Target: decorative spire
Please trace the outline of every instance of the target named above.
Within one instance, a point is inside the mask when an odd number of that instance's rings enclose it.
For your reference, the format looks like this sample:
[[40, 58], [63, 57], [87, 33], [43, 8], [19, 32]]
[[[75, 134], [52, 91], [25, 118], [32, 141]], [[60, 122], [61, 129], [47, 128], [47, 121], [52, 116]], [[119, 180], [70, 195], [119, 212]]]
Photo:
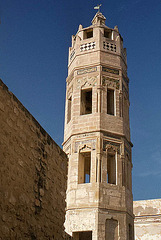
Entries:
[[100, 25], [105, 25], [105, 21], [106, 19], [100, 11], [100, 7], [103, 5], [101, 4], [98, 5], [93, 8], [98, 10], [94, 17], [92, 21], [92, 25], [97, 25], [95, 24]]

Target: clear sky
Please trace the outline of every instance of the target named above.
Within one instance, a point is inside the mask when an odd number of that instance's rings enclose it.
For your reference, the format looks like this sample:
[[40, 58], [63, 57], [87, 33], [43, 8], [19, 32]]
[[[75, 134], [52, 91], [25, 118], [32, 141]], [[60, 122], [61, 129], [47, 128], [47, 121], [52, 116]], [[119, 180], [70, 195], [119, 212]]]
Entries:
[[13, 0], [1, 0], [0, 5], [0, 15], [1, 19], [0, 32], [0, 77], [3, 81], [59, 145], [63, 142], [64, 107], [65, 99], [65, 80], [67, 76], [67, 69], [68, 47], [71, 46], [71, 35], [75, 34], [80, 23], [85, 27], [91, 25], [91, 21], [97, 11], [92, 8], [99, 3], [102, 3], [101, 12], [107, 17], [106, 25], [113, 28], [117, 24], [120, 32], [124, 39], [124, 45], [127, 49], [128, 61], [128, 75], [130, 79], [130, 100], [131, 104], [130, 109], [131, 139], [134, 145], [133, 150], [133, 188], [134, 200], [157, 198], [161, 198], [161, 0], [114, 0], [103, 0], [99, 2], [95, 0]]

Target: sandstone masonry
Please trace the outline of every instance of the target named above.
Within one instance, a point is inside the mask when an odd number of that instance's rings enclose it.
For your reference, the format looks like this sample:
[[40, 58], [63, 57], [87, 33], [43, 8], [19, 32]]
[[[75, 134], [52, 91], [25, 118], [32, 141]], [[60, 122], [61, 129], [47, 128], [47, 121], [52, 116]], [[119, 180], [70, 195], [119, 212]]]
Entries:
[[0, 239], [3, 240], [27, 240], [31, 239], [43, 240], [47, 239], [62, 240], [64, 235], [65, 205], [65, 196], [67, 176], [67, 159], [66, 155], [62, 150], [51, 138], [34, 118], [20, 102], [13, 93], [10, 92], [5, 84], [0, 79], [0, 182]]
[[66, 101], [65, 124], [63, 149], [67, 153], [69, 158], [66, 219], [65, 226], [67, 233], [77, 240], [134, 240], [134, 222], [133, 207], [132, 184], [131, 174], [132, 168], [131, 150], [132, 146], [130, 139], [129, 114], [129, 80], [127, 74], [126, 50], [123, 45], [123, 39], [120, 34], [116, 25], [113, 30], [105, 25], [106, 18], [99, 11], [94, 17], [92, 21], [92, 25], [86, 28], [80, 25], [76, 35], [72, 35], [72, 43], [69, 49], [68, 74], [66, 82]]

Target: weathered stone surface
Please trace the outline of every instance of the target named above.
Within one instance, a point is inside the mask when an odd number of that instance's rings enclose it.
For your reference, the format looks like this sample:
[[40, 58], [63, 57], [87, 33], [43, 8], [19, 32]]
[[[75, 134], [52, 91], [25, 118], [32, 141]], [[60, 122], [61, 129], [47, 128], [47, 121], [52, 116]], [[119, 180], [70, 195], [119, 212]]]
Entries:
[[0, 79], [0, 178], [1, 182], [0, 187], [0, 239], [7, 240], [21, 239], [26, 240], [32, 239], [43, 240], [50, 240], [48, 239], [60, 240], [64, 239], [65, 203], [65, 196], [67, 176], [67, 159], [66, 155], [51, 138], [20, 102], [8, 89]]
[[135, 240], [160, 240], [161, 238], [161, 199], [152, 199], [154, 200], [150, 200], [134, 201], [134, 202], [135, 226]]

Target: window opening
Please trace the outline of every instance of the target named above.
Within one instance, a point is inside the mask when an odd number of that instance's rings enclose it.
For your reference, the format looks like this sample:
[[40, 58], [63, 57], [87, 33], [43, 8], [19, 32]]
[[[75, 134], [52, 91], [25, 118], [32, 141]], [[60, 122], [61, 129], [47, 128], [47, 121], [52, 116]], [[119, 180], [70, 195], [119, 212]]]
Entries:
[[84, 39], [92, 38], [93, 36], [93, 29], [89, 29], [89, 30], [84, 31]]
[[84, 90], [81, 90], [81, 115], [88, 114], [92, 113], [92, 89], [88, 89]]
[[72, 98], [71, 96], [68, 100], [68, 107], [67, 120], [67, 124], [71, 119], [71, 108], [72, 102]]
[[91, 152], [87, 152], [85, 153], [80, 153], [79, 156], [79, 166], [78, 179], [78, 183], [90, 183], [91, 173]]
[[74, 239], [77, 240], [92, 240], [92, 231], [85, 231], [83, 232], [74, 232], [73, 235]]
[[116, 156], [113, 154], [108, 154], [107, 157], [107, 183], [114, 184], [116, 184]]
[[105, 240], [110, 240], [108, 239], [113, 240], [118, 240], [118, 221], [113, 219], [108, 219], [106, 220], [105, 233]]
[[107, 114], [114, 115], [114, 90], [110, 89], [107, 89]]
[[111, 31], [105, 30], [104, 31], [104, 37], [111, 39]]

